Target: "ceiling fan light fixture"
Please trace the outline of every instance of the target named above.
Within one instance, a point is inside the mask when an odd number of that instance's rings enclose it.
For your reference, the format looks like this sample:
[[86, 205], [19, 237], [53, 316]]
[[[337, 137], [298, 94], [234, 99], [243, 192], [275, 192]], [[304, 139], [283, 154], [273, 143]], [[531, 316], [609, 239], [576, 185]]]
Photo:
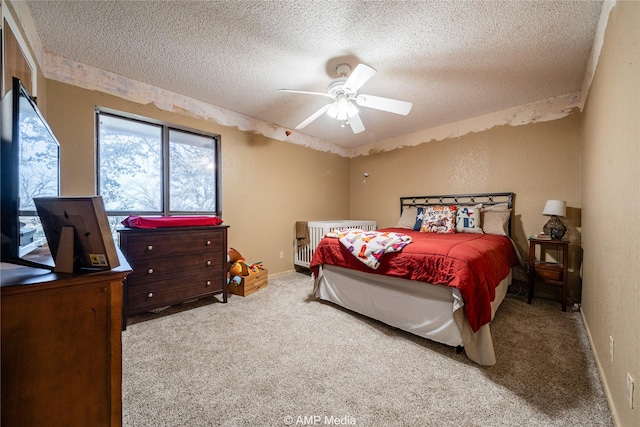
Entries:
[[337, 113], [337, 119], [343, 121], [347, 120], [348, 116], [348, 107], [349, 103], [343, 98], [342, 98], [338, 100]]
[[338, 105], [337, 101], [330, 105], [326, 112], [327, 114], [328, 115], [333, 118], [336, 119], [338, 115]]
[[333, 118], [341, 121], [345, 121], [349, 118], [359, 113], [357, 107], [344, 96], [339, 96], [337, 101], [333, 102], [327, 110], [328, 115]]

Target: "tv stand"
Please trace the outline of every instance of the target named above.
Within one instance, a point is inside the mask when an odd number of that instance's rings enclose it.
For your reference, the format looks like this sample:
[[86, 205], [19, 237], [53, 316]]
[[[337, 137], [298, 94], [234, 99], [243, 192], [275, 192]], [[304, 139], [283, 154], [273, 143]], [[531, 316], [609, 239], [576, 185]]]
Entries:
[[39, 261], [52, 260], [45, 248], [28, 255], [38, 267], [24, 266], [6, 263], [1, 264], [0, 298], [1, 350], [1, 425], [43, 425], [120, 426], [122, 406], [121, 394], [122, 370], [121, 342], [123, 281], [131, 269], [123, 256], [120, 267], [107, 271], [87, 271], [60, 274], [40, 267]]

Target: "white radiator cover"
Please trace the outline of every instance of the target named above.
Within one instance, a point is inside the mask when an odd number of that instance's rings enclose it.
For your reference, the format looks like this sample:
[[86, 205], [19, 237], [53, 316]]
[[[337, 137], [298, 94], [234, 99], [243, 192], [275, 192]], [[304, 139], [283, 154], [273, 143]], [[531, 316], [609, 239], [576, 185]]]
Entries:
[[295, 257], [294, 264], [298, 266], [309, 268], [313, 254], [318, 244], [325, 234], [337, 229], [362, 229], [366, 231], [376, 230], [376, 221], [354, 220], [326, 220], [322, 221], [308, 221], [309, 233], [309, 244], [300, 247], [296, 247], [294, 251]]

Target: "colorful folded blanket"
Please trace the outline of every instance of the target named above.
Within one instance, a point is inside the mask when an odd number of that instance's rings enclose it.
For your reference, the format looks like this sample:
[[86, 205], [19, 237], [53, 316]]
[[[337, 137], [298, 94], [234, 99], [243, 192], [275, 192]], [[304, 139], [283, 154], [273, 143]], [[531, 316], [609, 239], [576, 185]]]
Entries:
[[391, 232], [365, 231], [361, 229], [346, 229], [342, 230], [335, 230], [326, 234], [325, 237], [334, 238], [338, 238], [342, 245], [346, 248], [360, 261], [372, 269], [377, 269], [384, 254], [391, 252], [399, 252], [407, 245], [411, 243], [412, 239], [410, 236], [401, 233]]

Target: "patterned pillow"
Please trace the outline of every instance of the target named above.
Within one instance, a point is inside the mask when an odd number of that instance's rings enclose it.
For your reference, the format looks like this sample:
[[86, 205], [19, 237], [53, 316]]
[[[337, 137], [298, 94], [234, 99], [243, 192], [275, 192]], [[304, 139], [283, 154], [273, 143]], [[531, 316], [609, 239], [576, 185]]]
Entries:
[[448, 206], [440, 205], [435, 205], [433, 206], [426, 206], [424, 213], [424, 218], [420, 230], [421, 232], [440, 233], [455, 233], [456, 212], [457, 208], [455, 205]]
[[425, 208], [421, 207], [420, 207], [418, 208], [417, 209], [417, 213], [414, 225], [413, 226], [413, 230], [418, 231], [420, 232], [424, 217], [424, 212]]
[[480, 204], [473, 206], [457, 206], [456, 232], [482, 234], [480, 211], [482, 204]]

